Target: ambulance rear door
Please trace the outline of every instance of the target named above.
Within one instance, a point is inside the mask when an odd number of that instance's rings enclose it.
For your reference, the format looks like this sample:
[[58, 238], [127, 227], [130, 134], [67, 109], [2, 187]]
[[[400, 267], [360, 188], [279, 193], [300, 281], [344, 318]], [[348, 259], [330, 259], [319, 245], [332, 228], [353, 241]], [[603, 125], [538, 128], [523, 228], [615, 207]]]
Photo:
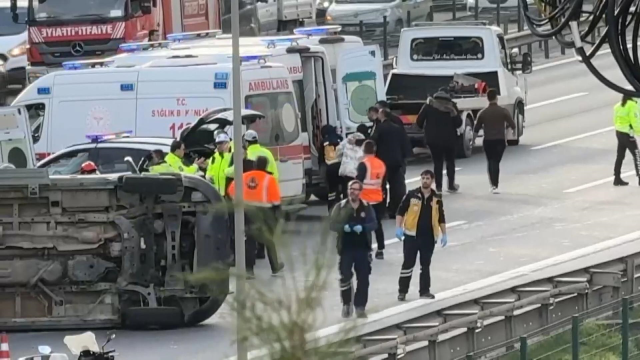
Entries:
[[53, 109], [48, 133], [49, 141], [48, 152], [56, 152], [74, 144], [86, 142], [86, 135], [92, 133], [111, 133], [134, 130], [136, 113], [136, 95], [138, 71], [132, 70], [113, 69], [114, 71], [101, 70], [81, 71], [68, 70], [55, 75], [53, 90]]
[[263, 113], [266, 118], [249, 125], [247, 129], [255, 130], [259, 137], [259, 143], [271, 150], [278, 164], [280, 188], [283, 198], [289, 198], [304, 197], [305, 190], [304, 185], [303, 142], [299, 115], [291, 81], [284, 68], [260, 69], [247, 69], [242, 72], [245, 108]]
[[16, 168], [35, 168], [35, 155], [32, 140], [27, 110], [23, 107], [15, 106], [17, 107], [0, 107], [0, 163], [6, 164], [10, 163]]
[[379, 48], [376, 44], [357, 48], [345, 50], [340, 53], [336, 68], [336, 76], [334, 80], [337, 88], [339, 115], [343, 129], [343, 134], [354, 133], [359, 124], [370, 124], [367, 115], [368, 108], [375, 105], [377, 101], [385, 98], [382, 64], [382, 59]]
[[153, 136], [177, 138], [183, 129], [190, 125], [209, 110], [230, 105], [231, 79], [231, 71], [226, 68], [220, 69], [208, 66], [189, 66], [185, 67], [171, 67], [145, 68], [140, 71], [139, 82], [136, 132], [136, 136]]

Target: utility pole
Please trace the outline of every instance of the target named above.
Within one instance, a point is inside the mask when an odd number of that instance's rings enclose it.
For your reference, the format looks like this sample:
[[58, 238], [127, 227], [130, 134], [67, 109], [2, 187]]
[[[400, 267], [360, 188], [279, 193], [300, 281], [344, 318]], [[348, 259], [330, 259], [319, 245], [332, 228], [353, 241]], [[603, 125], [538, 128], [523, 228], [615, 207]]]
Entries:
[[243, 339], [244, 325], [241, 318], [246, 310], [246, 302], [245, 291], [246, 281], [244, 215], [243, 206], [243, 188], [242, 184], [243, 170], [242, 127], [241, 104], [241, 83], [240, 79], [241, 63], [239, 51], [239, 39], [240, 35], [239, 22], [239, 2], [232, 0], [231, 5], [232, 58], [233, 118], [234, 150], [233, 148], [235, 192], [234, 212], [235, 252], [236, 250], [235, 265], [237, 273], [235, 297], [238, 305], [237, 310], [237, 360], [248, 360], [248, 352], [247, 345]]

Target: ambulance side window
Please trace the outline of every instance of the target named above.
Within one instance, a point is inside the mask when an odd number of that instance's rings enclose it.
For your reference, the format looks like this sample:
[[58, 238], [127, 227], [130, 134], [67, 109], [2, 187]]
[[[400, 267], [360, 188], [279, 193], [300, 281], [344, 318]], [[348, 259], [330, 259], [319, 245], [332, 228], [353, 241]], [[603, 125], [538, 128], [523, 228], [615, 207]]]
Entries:
[[305, 103], [303, 80], [293, 81], [293, 88], [295, 93], [298, 110], [300, 113], [300, 123], [302, 132], [307, 132], [306, 109], [306, 103]]
[[265, 146], [281, 146], [290, 144], [297, 140], [300, 134], [299, 122], [294, 97], [291, 92], [279, 92], [275, 93], [268, 93], [246, 96], [245, 103], [247, 108], [265, 114], [266, 118], [248, 125], [248, 129], [254, 130], [258, 133], [260, 143]]
[[43, 130], [44, 126], [45, 112], [45, 103], [36, 103], [34, 104], [25, 105], [28, 113], [30, 126], [31, 127], [33, 144], [37, 144], [40, 140]]

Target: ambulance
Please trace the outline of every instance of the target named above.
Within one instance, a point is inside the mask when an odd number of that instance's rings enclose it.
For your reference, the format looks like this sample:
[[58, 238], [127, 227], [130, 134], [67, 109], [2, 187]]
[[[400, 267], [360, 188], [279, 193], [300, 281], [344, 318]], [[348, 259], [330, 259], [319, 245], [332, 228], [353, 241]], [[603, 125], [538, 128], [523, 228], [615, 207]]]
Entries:
[[[360, 124], [371, 125], [366, 115], [368, 108], [384, 97], [384, 88], [381, 53], [377, 45], [365, 46], [360, 38], [353, 36], [339, 36], [340, 26], [326, 26], [295, 29], [296, 35], [254, 38], [239, 38], [242, 51], [271, 53], [270, 60], [285, 65], [291, 77], [301, 115], [302, 132], [305, 139], [305, 171], [308, 192], [321, 199], [326, 197], [323, 190], [323, 169], [318, 160], [318, 150], [321, 144], [320, 129], [326, 124], [337, 126], [343, 134], [353, 133]], [[166, 42], [121, 45], [122, 54], [111, 58], [116, 66], [140, 66], [154, 59], [169, 57], [212, 56], [219, 62], [231, 61], [226, 55], [230, 50], [230, 38], [213, 31], [206, 32], [171, 34]]]
[[[152, 60], [143, 66], [127, 67], [104, 67], [110, 60], [99, 60], [64, 63], [65, 71], [51, 73], [39, 79], [31, 85], [15, 100], [14, 105], [24, 106], [32, 117], [32, 135], [36, 152], [41, 157], [74, 144], [84, 142], [87, 134], [131, 131], [133, 136], [177, 138], [183, 130], [212, 109], [232, 107], [232, 65], [228, 63], [218, 64], [213, 57], [191, 56]], [[241, 59], [242, 107], [260, 112], [267, 117], [244, 126], [258, 132], [260, 143], [271, 149], [275, 156], [287, 153], [286, 157], [277, 158], [283, 197], [289, 202], [303, 202], [305, 197], [303, 150], [304, 139], [293, 85], [287, 70], [283, 65], [266, 61], [270, 54], [244, 54]]]

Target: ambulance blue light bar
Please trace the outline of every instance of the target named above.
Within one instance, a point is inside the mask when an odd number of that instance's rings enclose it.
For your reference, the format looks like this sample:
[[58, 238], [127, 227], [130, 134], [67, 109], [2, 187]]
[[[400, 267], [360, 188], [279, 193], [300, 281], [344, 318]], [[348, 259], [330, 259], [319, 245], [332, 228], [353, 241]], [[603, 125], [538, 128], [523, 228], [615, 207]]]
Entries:
[[301, 28], [294, 29], [294, 33], [297, 35], [311, 36], [315, 36], [333, 34], [340, 32], [343, 28], [339, 25], [329, 25], [325, 26], [321, 26]]
[[304, 35], [291, 35], [293, 36], [288, 36], [268, 37], [260, 40], [269, 48], [275, 47], [278, 44], [285, 44], [290, 45], [297, 44], [297, 41], [301, 39], [305, 39], [307, 37]]
[[65, 70], [76, 70], [94, 68], [106, 67], [114, 63], [114, 60], [102, 59], [96, 60], [74, 61], [64, 62], [62, 65]]
[[167, 35], [167, 40], [176, 42], [177, 41], [190, 40], [202, 38], [207, 38], [211, 37], [214, 38], [223, 32], [220, 30], [208, 30], [206, 31], [190, 32], [180, 33], [176, 33]]
[[[273, 55], [269, 53], [264, 53], [262, 54], [241, 54], [240, 57], [241, 62], [249, 62], [256, 61], [260, 63], [266, 63], [266, 59], [271, 56]], [[232, 58], [232, 54], [227, 57]]]
[[124, 131], [122, 132], [113, 133], [101, 134], [87, 134], [85, 137], [93, 143], [95, 143], [100, 142], [106, 140], [120, 138], [129, 137], [132, 135], [132, 131]]
[[150, 50], [157, 49], [164, 49], [169, 48], [169, 45], [173, 42], [169, 41], [159, 41], [157, 42], [152, 42], [130, 43], [124, 43], [119, 45], [119, 49], [125, 52], [134, 52]]

